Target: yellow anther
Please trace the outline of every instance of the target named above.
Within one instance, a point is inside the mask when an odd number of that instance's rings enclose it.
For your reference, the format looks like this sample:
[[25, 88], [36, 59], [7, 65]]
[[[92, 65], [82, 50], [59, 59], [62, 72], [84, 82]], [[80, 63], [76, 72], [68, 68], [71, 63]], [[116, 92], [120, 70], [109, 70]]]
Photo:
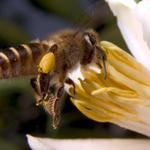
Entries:
[[48, 54], [44, 55], [39, 64], [39, 72], [46, 73], [50, 72], [53, 67], [54, 67], [55, 63], [55, 58], [54, 54], [50, 52], [51, 53], [46, 53]]

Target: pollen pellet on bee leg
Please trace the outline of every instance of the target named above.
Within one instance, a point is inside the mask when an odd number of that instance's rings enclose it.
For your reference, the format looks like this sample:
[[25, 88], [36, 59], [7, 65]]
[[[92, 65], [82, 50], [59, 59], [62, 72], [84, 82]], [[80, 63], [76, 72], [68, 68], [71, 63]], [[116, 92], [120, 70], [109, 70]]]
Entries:
[[55, 57], [53, 53], [46, 53], [48, 54], [44, 55], [39, 64], [39, 72], [46, 73], [50, 72], [53, 67], [54, 67], [55, 63]]

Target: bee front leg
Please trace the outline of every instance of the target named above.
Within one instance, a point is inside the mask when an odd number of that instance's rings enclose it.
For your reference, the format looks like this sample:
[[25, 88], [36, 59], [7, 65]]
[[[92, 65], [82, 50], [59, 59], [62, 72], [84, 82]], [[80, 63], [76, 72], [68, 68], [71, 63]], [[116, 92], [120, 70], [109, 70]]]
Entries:
[[71, 80], [68, 76], [65, 80], [65, 84], [66, 83], [73, 86], [73, 90], [74, 96], [76, 92], [75, 88], [75, 84], [72, 79]]
[[106, 53], [98, 46], [96, 46], [96, 63], [101, 69], [102, 67], [100, 63], [100, 59], [101, 60], [103, 65], [104, 71], [104, 78], [105, 80], [107, 75], [106, 68], [106, 63], [105, 63], [107, 59]]

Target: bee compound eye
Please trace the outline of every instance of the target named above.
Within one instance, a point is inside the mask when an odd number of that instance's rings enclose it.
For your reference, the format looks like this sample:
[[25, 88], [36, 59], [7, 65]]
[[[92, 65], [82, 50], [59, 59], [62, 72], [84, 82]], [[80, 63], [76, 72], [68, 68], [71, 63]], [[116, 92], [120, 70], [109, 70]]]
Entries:
[[94, 36], [89, 33], [85, 33], [84, 36], [84, 40], [85, 38], [86, 42], [92, 46], [95, 45], [96, 41]]
[[58, 48], [58, 45], [57, 44], [53, 44], [50, 48], [50, 51], [54, 53], [54, 51], [55, 53]]

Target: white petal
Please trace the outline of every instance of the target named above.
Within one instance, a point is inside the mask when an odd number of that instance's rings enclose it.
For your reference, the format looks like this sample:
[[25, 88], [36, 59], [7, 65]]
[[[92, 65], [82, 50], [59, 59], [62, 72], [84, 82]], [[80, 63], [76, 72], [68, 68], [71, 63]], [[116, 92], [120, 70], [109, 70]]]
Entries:
[[76, 67], [69, 71], [71, 72], [68, 72], [67, 77], [68, 77], [73, 80], [76, 84], [79, 84], [80, 83], [78, 79], [79, 78], [83, 79], [83, 77], [80, 70], [81, 68], [80, 64], [77, 64], [77, 66], [74, 66]]
[[127, 120], [129, 119], [120, 120], [119, 122], [116, 123], [122, 127], [129, 129], [133, 131], [135, 131], [142, 134], [147, 136], [150, 137], [150, 122], [149, 118], [150, 108], [145, 106], [139, 106], [141, 105], [137, 106], [136, 107], [138, 114], [138, 115], [140, 119], [139, 123], [138, 121]]
[[28, 141], [29, 144], [32, 149], [33, 150], [121, 150], [149, 150], [150, 144], [150, 140], [136, 139], [109, 139], [111, 140], [103, 139], [73, 139], [75, 140], [69, 139], [65, 139], [61, 140], [57, 139], [39, 138], [31, 136], [32, 135], [27, 135]]
[[142, 1], [138, 3], [137, 7], [135, 9], [135, 14], [137, 15], [137, 19], [141, 22], [143, 30], [143, 32], [144, 40], [146, 41], [149, 48], [150, 50], [150, 1], [148, 0], [142, 0]]
[[150, 51], [146, 43], [143, 38], [143, 32], [141, 23], [138, 21], [135, 15], [133, 10], [134, 10], [137, 4], [136, 4], [134, 0], [127, 0], [129, 1], [121, 0], [107, 0], [108, 3], [115, 16], [117, 17], [117, 22], [121, 32], [129, 48], [132, 53], [136, 58], [136, 59], [144, 65], [150, 70]]

